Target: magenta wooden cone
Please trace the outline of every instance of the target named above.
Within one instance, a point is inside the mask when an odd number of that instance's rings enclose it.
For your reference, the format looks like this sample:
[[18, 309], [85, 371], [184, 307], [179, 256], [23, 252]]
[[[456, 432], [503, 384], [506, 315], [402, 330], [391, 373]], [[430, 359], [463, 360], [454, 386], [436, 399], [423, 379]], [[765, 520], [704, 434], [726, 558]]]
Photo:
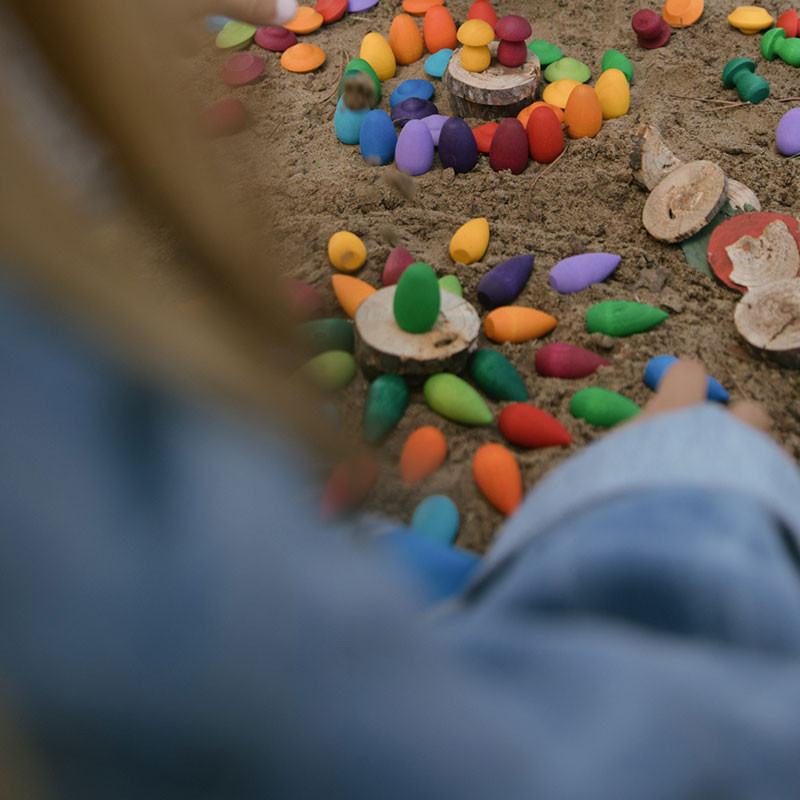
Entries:
[[391, 252], [387, 258], [384, 268], [382, 278], [384, 286], [395, 285], [407, 267], [416, 261], [412, 254], [403, 246], [397, 245]]
[[313, 319], [325, 314], [325, 302], [321, 294], [313, 287], [308, 284], [296, 279], [284, 276], [281, 281], [287, 294], [291, 311], [297, 316], [303, 319]]
[[478, 284], [477, 289], [479, 302], [485, 307], [490, 309], [509, 304], [519, 295], [532, 272], [534, 260], [534, 254], [524, 254], [510, 259], [494, 267], [482, 277]]
[[535, 367], [538, 373], [543, 376], [573, 379], [585, 377], [593, 373], [601, 366], [609, 366], [610, 362], [593, 352], [577, 346], [565, 343], [549, 343], [540, 348], [537, 352], [535, 358]]

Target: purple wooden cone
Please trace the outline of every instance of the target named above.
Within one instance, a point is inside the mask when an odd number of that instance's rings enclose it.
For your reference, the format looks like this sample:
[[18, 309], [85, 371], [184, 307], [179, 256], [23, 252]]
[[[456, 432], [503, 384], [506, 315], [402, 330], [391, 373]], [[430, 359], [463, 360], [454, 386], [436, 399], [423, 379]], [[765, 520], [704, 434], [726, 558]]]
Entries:
[[427, 116], [438, 114], [438, 109], [432, 102], [418, 98], [412, 97], [397, 104], [391, 111], [390, 116], [395, 125], [401, 128], [412, 119], [421, 119]]
[[593, 352], [574, 345], [563, 343], [549, 343], [538, 350], [535, 356], [535, 368], [541, 376], [575, 379], [584, 377], [593, 373], [601, 366], [609, 366], [610, 362]]
[[601, 282], [615, 270], [622, 258], [618, 255], [607, 253], [586, 253], [564, 259], [556, 264], [551, 271], [549, 277], [549, 285], [562, 294], [578, 292], [595, 283]]
[[510, 259], [494, 267], [482, 277], [477, 286], [479, 302], [485, 307], [490, 309], [509, 304], [518, 296], [532, 272], [534, 259], [534, 254], [525, 254]]
[[412, 254], [403, 246], [398, 245], [391, 252], [387, 258], [383, 272], [383, 282], [384, 286], [395, 285], [406, 268], [416, 261]]

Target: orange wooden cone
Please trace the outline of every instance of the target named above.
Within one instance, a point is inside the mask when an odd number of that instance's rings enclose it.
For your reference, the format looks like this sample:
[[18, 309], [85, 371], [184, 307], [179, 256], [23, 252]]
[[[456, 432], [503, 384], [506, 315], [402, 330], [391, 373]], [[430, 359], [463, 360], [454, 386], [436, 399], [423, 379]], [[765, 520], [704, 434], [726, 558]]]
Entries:
[[522, 478], [516, 461], [512, 453], [502, 445], [494, 443], [484, 444], [476, 453], [473, 462], [473, 474], [477, 485], [488, 501], [498, 510], [507, 515], [511, 514], [520, 504], [523, 494]]
[[340, 304], [349, 317], [353, 318], [360, 304], [368, 297], [377, 290], [365, 282], [361, 280], [348, 275], [333, 275], [331, 279], [334, 292]]
[[558, 321], [550, 315], [532, 308], [520, 306], [503, 306], [494, 310], [485, 318], [484, 325], [486, 336], [496, 342], [522, 342], [541, 337], [555, 328]]
[[375, 461], [367, 454], [362, 454], [339, 465], [332, 473], [324, 489], [320, 509], [321, 519], [328, 520], [334, 519], [356, 508], [365, 499], [377, 480], [377, 467]]
[[445, 437], [440, 430], [432, 426], [425, 426], [417, 429], [409, 435], [403, 447], [400, 459], [400, 468], [402, 477], [405, 483], [410, 484], [416, 483], [434, 472], [445, 460], [447, 453], [447, 443]]

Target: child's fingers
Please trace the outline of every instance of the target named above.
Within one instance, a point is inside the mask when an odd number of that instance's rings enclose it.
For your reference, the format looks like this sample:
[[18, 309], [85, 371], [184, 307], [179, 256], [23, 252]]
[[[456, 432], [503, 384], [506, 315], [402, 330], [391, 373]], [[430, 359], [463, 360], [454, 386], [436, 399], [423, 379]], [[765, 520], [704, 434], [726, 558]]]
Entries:
[[298, 5], [296, 0], [215, 0], [204, 0], [204, 4], [216, 13], [222, 14], [239, 20], [257, 25], [281, 25], [291, 20], [295, 15]]
[[772, 420], [765, 408], [761, 404], [751, 401], [739, 401], [730, 408], [730, 413], [742, 421], [764, 432], [769, 432], [772, 426]]
[[706, 370], [703, 364], [698, 361], [683, 360], [674, 364], [664, 375], [658, 387], [656, 394], [645, 407], [642, 416], [650, 416], [656, 414], [664, 413], [704, 402], [706, 398], [707, 386]]

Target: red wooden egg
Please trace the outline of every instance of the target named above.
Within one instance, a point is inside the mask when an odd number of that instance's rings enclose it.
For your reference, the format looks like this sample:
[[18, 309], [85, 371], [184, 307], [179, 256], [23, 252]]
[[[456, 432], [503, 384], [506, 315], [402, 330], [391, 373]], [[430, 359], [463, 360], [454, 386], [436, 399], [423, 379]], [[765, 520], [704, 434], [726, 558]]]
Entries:
[[593, 352], [574, 345], [563, 343], [549, 343], [540, 348], [535, 355], [535, 368], [541, 376], [573, 379], [585, 377], [593, 373], [601, 366], [609, 366], [610, 362]]
[[546, 106], [540, 106], [533, 109], [528, 119], [526, 131], [530, 154], [537, 163], [551, 163], [560, 155], [564, 147], [564, 136], [562, 127], [555, 113]]
[[494, 8], [488, 0], [475, 0], [470, 7], [467, 19], [479, 19], [485, 21], [493, 28], [497, 24], [498, 18]]
[[330, 24], [342, 18], [347, 10], [348, 4], [347, 0], [318, 0], [313, 9], [323, 17], [323, 24]]
[[495, 122], [487, 122], [473, 129], [473, 132], [479, 152], [486, 154], [490, 153], [491, 143], [494, 135], [499, 127], [499, 123]]
[[509, 442], [516, 445], [529, 448], [559, 446], [567, 446], [573, 444], [573, 439], [567, 430], [553, 417], [544, 411], [532, 405], [525, 403], [515, 403], [506, 407], [500, 414], [498, 420], [499, 427], [501, 432]]
[[514, 174], [520, 174], [527, 166], [529, 154], [528, 142], [525, 129], [517, 118], [507, 118], [502, 120], [492, 140], [489, 153], [491, 167], [496, 171], [509, 170]]
[[787, 38], [793, 38], [798, 36], [798, 32], [800, 27], [798, 13], [795, 9], [790, 9], [779, 16], [777, 20], [776, 27], [782, 28], [785, 32]]
[[239, 132], [247, 126], [249, 119], [249, 115], [243, 103], [235, 98], [225, 98], [204, 108], [199, 115], [199, 124], [203, 133], [211, 137], [217, 137], [231, 135]]
[[520, 66], [526, 62], [528, 51], [524, 42], [514, 42], [506, 40], [501, 40], [498, 46], [497, 53], [497, 60], [506, 67], [516, 67]]

